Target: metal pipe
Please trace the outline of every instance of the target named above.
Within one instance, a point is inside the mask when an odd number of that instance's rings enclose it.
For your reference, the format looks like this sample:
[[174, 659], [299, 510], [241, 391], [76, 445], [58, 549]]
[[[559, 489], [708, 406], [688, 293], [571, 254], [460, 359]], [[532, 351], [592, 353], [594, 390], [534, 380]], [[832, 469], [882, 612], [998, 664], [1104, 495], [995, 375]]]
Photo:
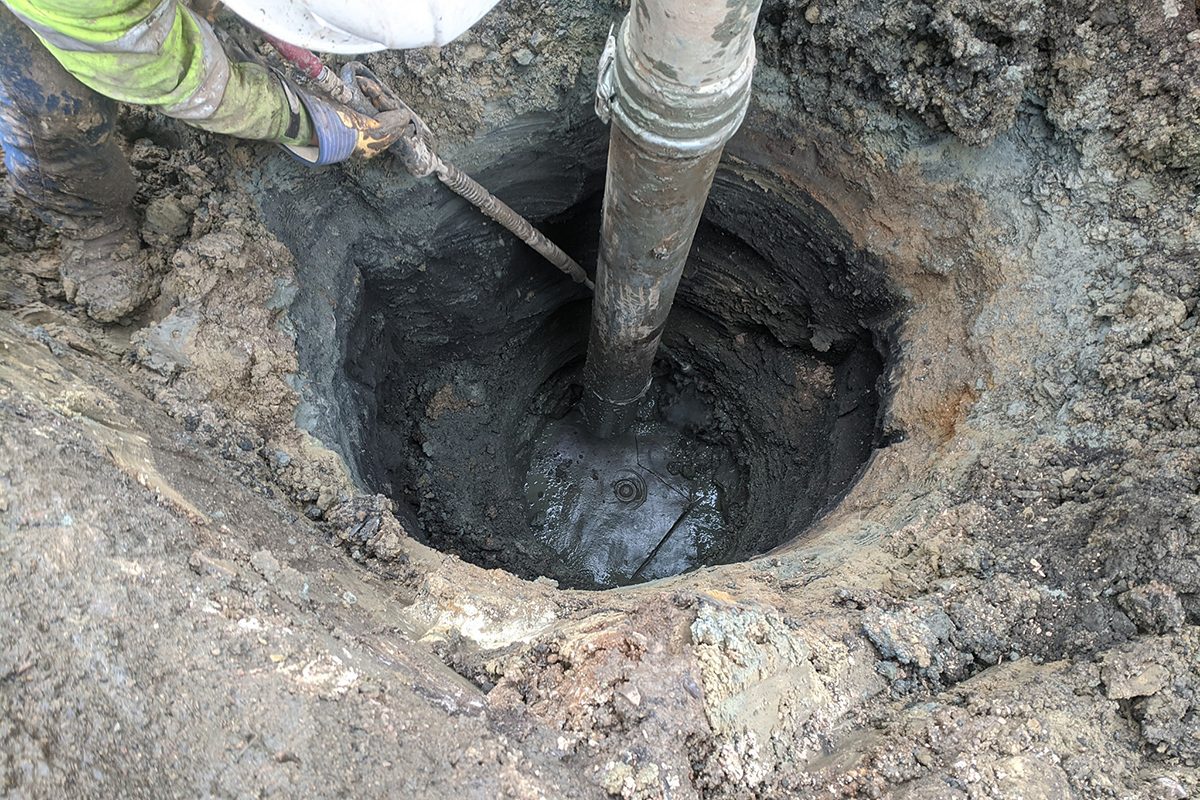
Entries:
[[637, 0], [606, 48], [597, 89], [597, 114], [612, 122], [596, 286], [584, 379], [583, 414], [591, 432], [604, 438], [628, 429], [650, 384], [653, 361], [724, 144], [740, 126], [748, 104], [755, 57], [753, 31], [762, 0]]

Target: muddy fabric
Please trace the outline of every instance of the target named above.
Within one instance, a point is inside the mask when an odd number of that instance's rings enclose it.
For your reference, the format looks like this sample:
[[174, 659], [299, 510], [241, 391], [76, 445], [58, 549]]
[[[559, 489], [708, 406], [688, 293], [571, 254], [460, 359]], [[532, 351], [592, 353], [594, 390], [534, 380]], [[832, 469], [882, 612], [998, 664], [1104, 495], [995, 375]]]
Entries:
[[50, 55], [30, 30], [0, 5], [0, 137], [8, 178], [16, 191], [31, 200], [37, 212], [57, 227], [74, 230], [110, 223], [122, 215], [114, 213], [129, 207], [136, 187], [128, 163], [113, 138], [116, 104], [92, 91], [66, 72]]
[[11, 10], [34, 31], [42, 43], [62, 66], [83, 83], [107, 97], [126, 102], [147, 105], [206, 130], [245, 138], [304, 145], [312, 139], [312, 127], [306, 112], [288, 96], [279, 78], [257, 63], [231, 63], [208, 24], [176, 0], [60, 0], [34, 3], [27, 0], [4, 0]]

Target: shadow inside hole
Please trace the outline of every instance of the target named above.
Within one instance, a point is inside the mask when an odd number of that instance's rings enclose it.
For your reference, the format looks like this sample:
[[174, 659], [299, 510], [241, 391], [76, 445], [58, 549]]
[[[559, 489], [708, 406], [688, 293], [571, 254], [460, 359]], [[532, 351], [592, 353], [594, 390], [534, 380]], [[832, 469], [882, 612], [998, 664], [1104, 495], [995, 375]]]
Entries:
[[[275, 230], [297, 257], [301, 308], [314, 307], [307, 272], [327, 277], [326, 285], [351, 286], [352, 301], [335, 311], [326, 341], [308, 341], [300, 350], [306, 374], [329, 376], [306, 385], [315, 430], [343, 452], [364, 485], [395, 498], [424, 542], [484, 566], [504, 568], [526, 578], [549, 576], [565, 586], [602, 587], [752, 557], [799, 535], [847, 490], [879, 441], [885, 363], [882, 333], [899, 311], [882, 266], [859, 251], [829, 213], [801, 191], [775, 182], [769, 164], [719, 169], [663, 341], [655, 391], [693, 398], [703, 409], [700, 435], [729, 457], [718, 459], [725, 483], [712, 536], [688, 558], [673, 558], [668, 572], [630, 569], [620, 575], [597, 573], [554, 540], [527, 489], [536, 443], [547, 422], [569, 414], [586, 345], [590, 297], [530, 250], [438, 186], [416, 185], [364, 207], [361, 187], [337, 186], [326, 210], [336, 224], [348, 205], [355, 209], [353, 243], [327, 261], [294, 230]], [[511, 133], [478, 177], [591, 271], [595, 264], [604, 172], [604, 132], [591, 127], [581, 133], [535, 137], [530, 128]]]

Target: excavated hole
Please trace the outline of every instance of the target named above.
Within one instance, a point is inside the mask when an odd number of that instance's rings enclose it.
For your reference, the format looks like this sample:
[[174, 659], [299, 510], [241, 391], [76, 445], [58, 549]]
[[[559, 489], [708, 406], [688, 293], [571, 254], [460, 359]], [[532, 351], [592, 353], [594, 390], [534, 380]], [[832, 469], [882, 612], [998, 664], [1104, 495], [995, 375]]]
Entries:
[[[570, 415], [586, 343], [591, 296], [441, 187], [365, 172], [350, 181], [334, 174], [313, 192], [274, 195], [266, 214], [298, 260], [300, 295], [292, 305], [306, 378], [301, 422], [340, 450], [365, 487], [393, 497], [426, 543], [486, 567], [501, 567], [525, 578], [550, 577], [565, 586], [597, 588], [662, 577], [696, 567], [747, 559], [800, 535], [850, 487], [880, 440], [887, 357], [900, 303], [888, 290], [884, 267], [858, 251], [830, 214], [803, 192], [774, 180], [771, 164], [727, 163], [718, 173], [663, 342], [636, 464], [597, 457], [591, 477], [621, 512], [644, 508], [666, 487], [685, 499], [608, 527], [606, 541], [568, 530], [596, 509], [564, 515], [560, 502], [589, 481], [554, 480], [572, 467], [570, 456], [549, 463], [538, 443], [548, 424]], [[515, 125], [474, 146], [459, 161], [590, 270], [595, 266], [607, 133], [596, 124], [564, 132], [536, 118]], [[652, 427], [666, 424], [679, 434], [655, 454]], [[670, 523], [684, 506], [692, 513], [682, 533]], [[626, 552], [619, 558], [606, 555], [614, 538]]]

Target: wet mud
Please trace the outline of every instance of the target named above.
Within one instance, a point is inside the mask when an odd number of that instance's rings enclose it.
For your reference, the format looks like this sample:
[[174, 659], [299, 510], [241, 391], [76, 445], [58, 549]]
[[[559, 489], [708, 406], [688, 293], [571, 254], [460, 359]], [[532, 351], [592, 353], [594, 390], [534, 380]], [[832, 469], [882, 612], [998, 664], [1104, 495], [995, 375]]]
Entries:
[[[735, 537], [729, 527], [731, 515], [746, 499], [745, 475], [734, 458], [731, 437], [722, 436], [708, 399], [694, 386], [682, 386], [678, 376], [668, 373], [653, 383], [629, 432], [601, 439], [593, 435], [578, 408], [546, 416], [529, 445], [529, 468], [525, 486], [533, 533], [594, 586], [622, 585], [678, 574], [698, 566], [719, 561]], [[577, 399], [578, 382], [566, 387]]]
[[[813, 199], [773, 181], [771, 163], [746, 163], [720, 169], [662, 343], [658, 397], [677, 395], [644, 410], [641, 434], [615, 450], [562, 427], [577, 397], [590, 309], [588, 294], [464, 203], [417, 186], [384, 199], [371, 215], [362, 214], [339, 264], [303, 238], [317, 219], [338, 219], [345, 206], [362, 207], [343, 190], [326, 197], [304, 192], [305, 208], [279, 212], [274, 232], [296, 255], [302, 293], [319, 284], [312, 272], [354, 289], [339, 304], [335, 339], [300, 328], [302, 366], [331, 372], [330, 388], [313, 405], [330, 411], [318, 426], [354, 443], [345, 453], [370, 489], [390, 497], [415, 520], [413, 533], [428, 544], [484, 566], [579, 587], [602, 587], [654, 578], [751, 557], [797, 537], [844, 492], [883, 438], [881, 423], [887, 390], [886, 357], [903, 313], [881, 262], [865, 255]], [[588, 270], [595, 269], [603, 166], [602, 129], [537, 128], [535, 123], [519, 122], [478, 146], [501, 155], [476, 169], [480, 179], [533, 219]], [[666, 472], [678, 447], [690, 451], [693, 478], [657, 480], [638, 514], [596, 517], [611, 492], [621, 470]], [[676, 522], [675, 545], [646, 561]]]

